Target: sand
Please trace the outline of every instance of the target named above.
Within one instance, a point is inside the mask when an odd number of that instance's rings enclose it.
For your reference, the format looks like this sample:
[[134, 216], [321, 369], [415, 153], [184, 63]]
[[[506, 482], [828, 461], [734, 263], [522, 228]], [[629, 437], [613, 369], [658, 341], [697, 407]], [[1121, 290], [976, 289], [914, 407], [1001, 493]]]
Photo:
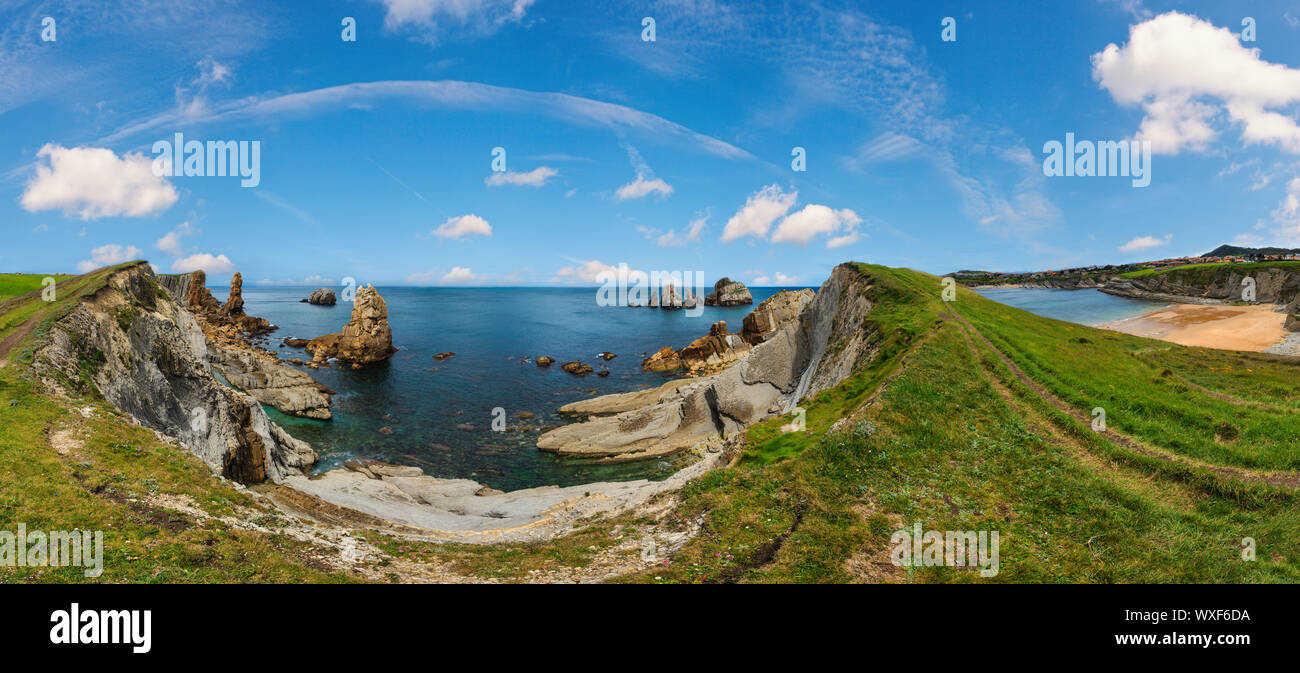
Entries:
[[1290, 333], [1283, 328], [1287, 314], [1277, 312], [1272, 304], [1235, 306], [1219, 305], [1177, 304], [1136, 317], [1102, 324], [1098, 327], [1128, 334], [1158, 339], [1189, 346], [1248, 351], [1264, 351], [1285, 341]]

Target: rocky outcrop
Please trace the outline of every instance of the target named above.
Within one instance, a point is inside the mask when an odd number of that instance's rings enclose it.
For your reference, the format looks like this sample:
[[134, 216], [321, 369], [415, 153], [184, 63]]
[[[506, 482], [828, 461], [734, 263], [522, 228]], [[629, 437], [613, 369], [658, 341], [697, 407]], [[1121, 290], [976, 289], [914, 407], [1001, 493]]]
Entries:
[[232, 277], [229, 297], [225, 304], [220, 304], [206, 287], [206, 275], [201, 269], [187, 274], [158, 276], [158, 284], [167, 289], [172, 296], [178, 300], [183, 308], [199, 318], [208, 337], [216, 341], [226, 343], [243, 343], [249, 337], [268, 333], [278, 328], [262, 318], [247, 315], [244, 310], [244, 300], [242, 296], [242, 276], [237, 271]]
[[572, 361], [561, 365], [561, 369], [566, 372], [579, 376], [585, 376], [593, 371], [592, 367], [579, 361]]
[[305, 347], [317, 363], [323, 363], [334, 358], [357, 367], [386, 360], [397, 351], [392, 344], [392, 335], [385, 302], [372, 285], [357, 289], [350, 320], [339, 333], [328, 334], [311, 340]]
[[333, 390], [315, 381], [311, 376], [281, 362], [277, 359], [247, 348], [240, 348], [212, 343], [209, 354], [212, 366], [222, 374], [231, 385], [251, 395], [260, 402], [292, 415], [327, 421], [333, 417], [330, 408]]
[[682, 367], [681, 361], [677, 354], [676, 350], [669, 346], [664, 346], [659, 351], [652, 355], [642, 362], [642, 370], [647, 372], [670, 371], [676, 370]]
[[221, 384], [212, 374], [209, 342], [195, 316], [172, 300], [172, 296], [202, 299], [193, 278], [171, 284], [179, 293], [164, 293], [147, 264], [137, 264], [112, 273], [105, 287], [85, 299], [52, 326], [48, 342], [35, 353], [33, 368], [50, 386], [90, 386], [109, 402], [141, 424], [173, 437], [221, 475], [242, 483], [279, 482], [312, 466], [317, 456], [309, 445], [293, 438], [269, 420], [256, 398]]
[[739, 335], [729, 332], [725, 321], [714, 322], [708, 334], [699, 338], [680, 350], [665, 346], [642, 362], [642, 370], [649, 372], [685, 369], [693, 376], [711, 373], [742, 358], [751, 348], [793, 321], [812, 300], [814, 293], [810, 288], [798, 291], [781, 291], [763, 302], [744, 318], [744, 329]]
[[[318, 383], [308, 375], [282, 362], [272, 353], [252, 345], [249, 337], [276, 328], [263, 319], [245, 315], [242, 294], [242, 277], [237, 273], [232, 279], [230, 297], [224, 305], [219, 304], [205, 287], [206, 277], [202, 270], [187, 274], [158, 276], [158, 282], [174, 296], [184, 298], [183, 308], [195, 315], [208, 342], [210, 365], [224, 376], [228, 383], [258, 400], [287, 414], [321, 420], [329, 420], [332, 390]], [[286, 345], [299, 347], [307, 341], [285, 338]]]
[[800, 315], [754, 347], [730, 367], [717, 374], [694, 380], [653, 396], [654, 402], [630, 410], [631, 398], [607, 396], [586, 402], [589, 408], [603, 405], [623, 412], [561, 427], [543, 434], [536, 443], [539, 449], [560, 454], [614, 460], [630, 460], [667, 455], [713, 441], [732, 437], [754, 423], [777, 414], [787, 413], [801, 400], [840, 383], [854, 371], [874, 358], [877, 351], [871, 346], [877, 330], [866, 320], [874, 306], [871, 279], [857, 265], [845, 264], [836, 268]]
[[676, 353], [681, 365], [689, 370], [692, 375], [697, 375], [707, 371], [723, 367], [743, 357], [752, 347], [738, 335], [729, 333], [725, 321], [714, 322], [708, 334], [697, 339]]
[[715, 283], [713, 292], [708, 294], [704, 299], [705, 305], [724, 306], [731, 306], [752, 304], [753, 300], [749, 291], [743, 283], [724, 277]]
[[307, 298], [300, 300], [301, 303], [307, 303], [315, 305], [320, 305], [333, 306], [338, 302], [334, 290], [327, 288], [319, 288], [311, 293]]
[[665, 309], [681, 309], [683, 306], [683, 298], [674, 285], [670, 284], [663, 288], [660, 308]]
[[759, 303], [752, 312], [744, 318], [740, 336], [747, 343], [754, 345], [762, 342], [771, 334], [793, 321], [813, 299], [815, 292], [809, 288], [796, 291], [788, 290], [781, 291]]

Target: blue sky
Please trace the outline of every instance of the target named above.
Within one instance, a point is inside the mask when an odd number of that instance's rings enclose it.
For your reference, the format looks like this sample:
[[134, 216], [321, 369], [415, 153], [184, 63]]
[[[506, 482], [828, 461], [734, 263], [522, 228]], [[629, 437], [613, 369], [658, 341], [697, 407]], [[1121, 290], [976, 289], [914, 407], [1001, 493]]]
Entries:
[[[166, 272], [206, 268], [217, 283], [238, 269], [252, 283], [331, 285], [346, 277], [379, 284], [589, 284], [607, 266], [704, 272], [757, 285], [819, 284], [835, 264], [852, 259], [941, 273], [963, 268], [1029, 270], [1203, 253], [1222, 243], [1300, 245], [1300, 6], [1282, 2], [1195, 3], [1124, 0], [1043, 3], [1031, 14], [1022, 2], [561, 2], [553, 0], [368, 0], [283, 3], [198, 0], [191, 2], [0, 2], [0, 216], [6, 228], [0, 270], [46, 273], [144, 257]], [[1078, 139], [1148, 141], [1152, 150], [1150, 186], [1135, 189], [1126, 177], [1045, 177], [1043, 143]], [[260, 142], [260, 183], [243, 188], [238, 177], [154, 175], [152, 146], [179, 132], [187, 139]], [[805, 148], [806, 172], [791, 169], [794, 147]], [[356, 41], [343, 41], [343, 17], [356, 19]], [[956, 41], [943, 41], [943, 18], [955, 19]], [[505, 148], [505, 173], [492, 171], [496, 147]], [[654, 18], [655, 41], [642, 40], [644, 17]], [[54, 41], [42, 40], [46, 16], [54, 19]], [[1244, 16], [1254, 19], [1254, 41], [1242, 33]]]

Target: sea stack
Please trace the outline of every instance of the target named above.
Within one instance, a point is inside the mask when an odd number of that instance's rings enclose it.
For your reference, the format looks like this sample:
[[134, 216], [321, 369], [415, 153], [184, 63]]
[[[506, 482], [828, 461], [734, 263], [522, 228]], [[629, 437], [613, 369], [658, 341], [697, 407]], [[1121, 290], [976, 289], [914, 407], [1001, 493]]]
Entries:
[[315, 362], [322, 363], [334, 357], [355, 367], [382, 361], [392, 356], [396, 351], [392, 344], [392, 335], [385, 301], [371, 284], [357, 290], [350, 320], [339, 333], [328, 334], [311, 340], [305, 349], [312, 354]]
[[707, 295], [704, 300], [705, 305], [722, 306], [748, 305], [754, 302], [748, 289], [743, 283], [724, 277], [715, 283], [713, 292]]
[[326, 288], [319, 288], [311, 293], [307, 298], [300, 300], [301, 303], [307, 303], [315, 305], [322, 305], [331, 306], [335, 305], [337, 301], [335, 293], [332, 289]]

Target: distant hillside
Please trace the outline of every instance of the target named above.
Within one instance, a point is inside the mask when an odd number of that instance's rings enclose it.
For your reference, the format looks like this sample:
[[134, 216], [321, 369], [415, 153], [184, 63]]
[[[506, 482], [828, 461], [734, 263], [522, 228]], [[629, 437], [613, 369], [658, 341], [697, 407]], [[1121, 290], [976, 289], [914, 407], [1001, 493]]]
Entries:
[[1279, 255], [1300, 254], [1300, 248], [1286, 249], [1288, 248], [1269, 247], [1255, 248], [1227, 245], [1226, 244], [1218, 247], [1212, 251], [1205, 254], [1204, 257], [1242, 256], [1259, 255]]

